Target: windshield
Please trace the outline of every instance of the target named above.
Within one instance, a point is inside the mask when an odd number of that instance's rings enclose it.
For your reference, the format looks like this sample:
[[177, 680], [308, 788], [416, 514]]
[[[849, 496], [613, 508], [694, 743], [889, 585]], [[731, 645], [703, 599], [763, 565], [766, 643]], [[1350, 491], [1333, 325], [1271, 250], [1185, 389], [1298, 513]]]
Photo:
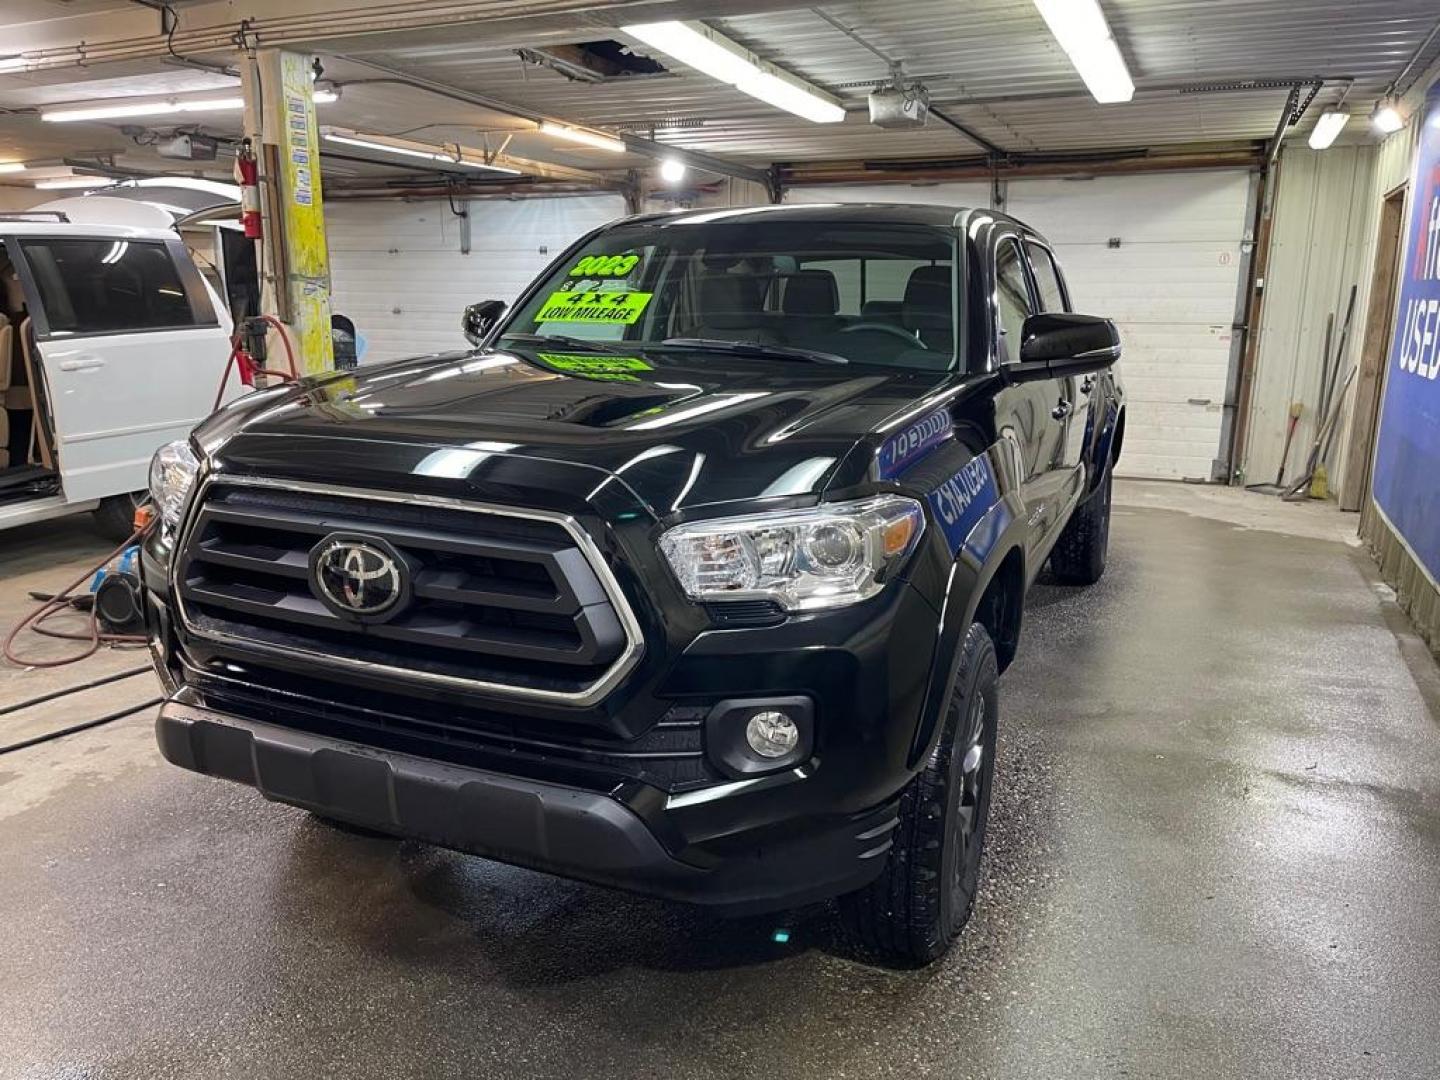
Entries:
[[609, 343], [704, 350], [704, 343], [748, 343], [745, 355], [764, 355], [764, 347], [774, 348], [776, 360], [814, 359], [937, 370], [955, 366], [954, 238], [950, 232], [937, 228], [841, 222], [767, 222], [760, 214], [741, 221], [681, 221], [623, 226], [604, 232], [559, 263], [508, 322], [504, 337], [534, 334]]

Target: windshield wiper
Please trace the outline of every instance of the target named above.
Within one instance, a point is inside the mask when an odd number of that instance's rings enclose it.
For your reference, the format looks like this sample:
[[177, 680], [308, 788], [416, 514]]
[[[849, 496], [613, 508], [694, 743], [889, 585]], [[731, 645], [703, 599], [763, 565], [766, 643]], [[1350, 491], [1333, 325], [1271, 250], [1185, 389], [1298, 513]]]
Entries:
[[663, 347], [684, 348], [766, 358], [798, 360], [826, 364], [849, 364], [848, 358], [836, 354], [815, 350], [755, 342], [720, 339], [679, 337], [666, 339], [659, 343]]
[[503, 334], [500, 338], [519, 341], [528, 344], [547, 346], [559, 346], [612, 355], [619, 355], [620, 351], [607, 341], [598, 341], [565, 335], [549, 334], [540, 334], [520, 332]]

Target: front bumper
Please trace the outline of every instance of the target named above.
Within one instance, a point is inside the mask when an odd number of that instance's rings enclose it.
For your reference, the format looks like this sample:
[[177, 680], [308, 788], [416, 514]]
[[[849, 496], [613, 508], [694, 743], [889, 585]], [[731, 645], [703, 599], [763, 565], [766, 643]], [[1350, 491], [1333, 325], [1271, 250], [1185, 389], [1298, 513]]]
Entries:
[[639, 781], [603, 794], [374, 748], [216, 711], [192, 702], [184, 689], [162, 707], [156, 723], [160, 752], [171, 764], [253, 786], [269, 798], [382, 831], [560, 875], [743, 914], [787, 908], [862, 888], [880, 874], [897, 820], [897, 798], [862, 813], [812, 820], [804, 828], [762, 829], [729, 837], [721, 848], [686, 845], [674, 818], [681, 808], [692, 819], [709, 805], [720, 811], [730, 791], [749, 795], [765, 778], [702, 791], [703, 798], [672, 796]]

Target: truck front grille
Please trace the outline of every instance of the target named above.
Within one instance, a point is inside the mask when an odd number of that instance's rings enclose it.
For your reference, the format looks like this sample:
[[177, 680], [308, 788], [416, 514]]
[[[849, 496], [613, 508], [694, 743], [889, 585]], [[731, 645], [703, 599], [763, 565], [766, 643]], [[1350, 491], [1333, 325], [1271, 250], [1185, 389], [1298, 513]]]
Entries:
[[650, 729], [633, 739], [622, 739], [593, 730], [518, 717], [498, 710], [430, 701], [422, 712], [415, 709], [413, 697], [324, 681], [247, 663], [243, 678], [223, 675], [213, 668], [189, 668], [188, 681], [203, 694], [205, 703], [226, 712], [365, 745], [481, 769], [606, 792], [626, 780], [638, 780], [673, 792], [723, 781], [708, 763], [704, 753], [703, 726], [709, 706], [671, 705]]
[[[328, 490], [220, 477], [207, 484], [188, 523], [175, 569], [181, 615], [190, 631], [202, 637], [262, 652], [307, 656], [323, 666], [389, 673], [400, 679], [491, 691], [501, 695], [586, 705], [600, 699], [633, 664], [640, 649], [638, 626], [597, 548], [572, 519], [562, 515], [420, 496]], [[405, 601], [381, 622], [324, 601], [312, 570], [312, 553], [336, 536], [375, 542], [396, 555], [407, 580]]]

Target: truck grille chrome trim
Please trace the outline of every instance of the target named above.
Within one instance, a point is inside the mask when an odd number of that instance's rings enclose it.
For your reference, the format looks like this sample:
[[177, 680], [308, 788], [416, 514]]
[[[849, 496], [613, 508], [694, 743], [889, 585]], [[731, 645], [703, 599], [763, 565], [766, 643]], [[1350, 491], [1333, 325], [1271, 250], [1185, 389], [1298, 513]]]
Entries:
[[[176, 539], [170, 571], [175, 608], [188, 635], [262, 655], [305, 659], [324, 669], [368, 673], [403, 683], [487, 693], [503, 698], [584, 707], [600, 702], [638, 663], [644, 647], [640, 624], [597, 544], [572, 516], [558, 512], [508, 507], [450, 497], [332, 486], [271, 478], [228, 474], [213, 469], [200, 479]], [[529, 662], [583, 673], [586, 663], [605, 666], [598, 676], [572, 689], [521, 685], [498, 678], [404, 667], [378, 659], [343, 655], [344, 650], [328, 647], [323, 635], [347, 632], [339, 623], [305, 638], [302, 622], [296, 641], [267, 641], [264, 634], [202, 615], [206, 593], [221, 609], [265, 613], [262, 606], [244, 596], [254, 588], [241, 578], [227, 595], [207, 581], [194, 589], [185, 572], [193, 565], [244, 575], [259, 563], [236, 550], [201, 551], [191, 545], [204, 542], [214, 521], [225, 522], [225, 506], [212, 506], [211, 497], [217, 488], [268, 491], [278, 495], [354, 503], [357, 513], [365, 507], [416, 507], [431, 511], [462, 512], [509, 523], [510, 529], [539, 525], [563, 531], [569, 543], [562, 548], [515, 540], [528, 557], [546, 566], [557, 596], [500, 597], [471, 581], [453, 582], [454, 573], [433, 575], [422, 589], [439, 604], [491, 604], [502, 616], [516, 613], [530, 621], [569, 616], [578, 603], [576, 647], [568, 652], [544, 643], [557, 638], [556, 632], [526, 630], [521, 643], [490, 650], [485, 635], [460, 634], [438, 644], [453, 644], [455, 656], [527, 657]], [[369, 628], [363, 637], [373, 645], [377, 632], [429, 646], [429, 639], [400, 627]], [[497, 546], [495, 536], [459, 538], [481, 552]], [[296, 568], [276, 562], [275, 577], [297, 577]], [[592, 592], [597, 584], [604, 599], [580, 596], [587, 584]], [[387, 523], [371, 525], [380, 538], [387, 535]], [[589, 609], [595, 608], [599, 629], [591, 624]], [[313, 612], [303, 614], [311, 626], [318, 622]], [[601, 640], [608, 620], [610, 645]], [[403, 525], [392, 531], [398, 536], [408, 535]], [[287, 604], [285, 619], [294, 615], [292, 602]]]

